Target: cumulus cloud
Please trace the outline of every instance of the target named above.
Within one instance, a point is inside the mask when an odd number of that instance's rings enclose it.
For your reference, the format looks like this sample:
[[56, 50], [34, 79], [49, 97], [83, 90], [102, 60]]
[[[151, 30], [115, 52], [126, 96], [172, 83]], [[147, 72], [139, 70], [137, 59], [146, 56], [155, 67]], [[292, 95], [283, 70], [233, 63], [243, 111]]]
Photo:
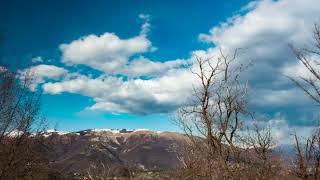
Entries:
[[19, 74], [23, 76], [24, 75], [29, 74], [27, 75], [31, 75], [33, 82], [31, 86], [31, 89], [34, 91], [38, 84], [44, 83], [46, 79], [57, 80], [64, 75], [65, 75], [69, 72], [66, 69], [52, 65], [48, 65], [42, 64], [41, 65], [31, 66], [31, 67], [21, 71], [19, 71]]
[[64, 44], [60, 45], [60, 49], [62, 52], [62, 62], [68, 64], [75, 65], [79, 64], [86, 65], [95, 69], [100, 70], [106, 73], [111, 74], [116, 73], [116, 70], [120, 69], [128, 63], [128, 58], [135, 54], [144, 52], [148, 51], [151, 47], [151, 42], [147, 39], [145, 35], [140, 35], [132, 38], [126, 39], [121, 39], [113, 33], [107, 32], [99, 36], [91, 35], [85, 36], [68, 44]]
[[[298, 66], [297, 62], [291, 50], [288, 45], [293, 42], [296, 46], [302, 46], [310, 42], [312, 38], [312, 32], [313, 24], [319, 20], [320, 7], [314, 5], [317, 4], [316, 0], [308, 0], [304, 1], [294, 0], [285, 0], [273, 1], [266, 0], [262, 1], [256, 1], [243, 8], [248, 12], [243, 15], [236, 15], [230, 18], [218, 26], [212, 28], [208, 34], [201, 33], [198, 38], [203, 42], [212, 43], [223, 48], [227, 51], [231, 51], [237, 48], [243, 48], [244, 52], [240, 57], [240, 61], [246, 61], [251, 58], [254, 64], [245, 77], [251, 84], [251, 90], [254, 92], [264, 92], [262, 93], [257, 93], [264, 101], [265, 105], [273, 106], [275, 103], [285, 105], [291, 97], [296, 97], [297, 93], [293, 91], [289, 84], [291, 82], [283, 76], [286, 74], [295, 74]], [[208, 50], [199, 52], [206, 56], [213, 56], [216, 52], [216, 48], [209, 48]], [[296, 104], [300, 104], [303, 98], [298, 98], [298, 100], [289, 102]], [[302, 67], [299, 67], [299, 73], [303, 73]]]
[[294, 143], [293, 139], [293, 135], [295, 134], [299, 137], [309, 137], [314, 131], [316, 127], [312, 126], [300, 125], [290, 125], [290, 121], [286, 116], [279, 112], [278, 112], [272, 116], [262, 115], [258, 117], [256, 117], [256, 121], [250, 121], [246, 124], [250, 127], [254, 125], [256, 125], [260, 128], [271, 128], [270, 131], [274, 141], [279, 145], [290, 144]]
[[[69, 43], [60, 44], [60, 49], [62, 53], [62, 62], [69, 65], [84, 65], [111, 75], [122, 74], [130, 76], [135, 75], [136, 77], [150, 75], [154, 72], [149, 70], [154, 69], [156, 74], [159, 70], [154, 65], [156, 64], [162, 67], [175, 63], [168, 63], [154, 62], [148, 59], [142, 57], [131, 60], [131, 57], [147, 52], [151, 52], [157, 49], [152, 46], [151, 41], [147, 38], [147, 34], [149, 31], [151, 26], [150, 21], [150, 15], [146, 14], [139, 14], [139, 18], [143, 21], [139, 35], [126, 39], [122, 39], [114, 33], [107, 32], [99, 36], [93, 34], [82, 37]], [[146, 63], [146, 70], [139, 67], [142, 62]], [[133, 68], [132, 72], [129, 71]], [[140, 72], [136, 70], [141, 70]]]
[[189, 93], [192, 89], [192, 83], [194, 80], [194, 76], [185, 70], [172, 70], [165, 75], [157, 78], [146, 80], [138, 79], [126, 80], [119, 78], [107, 76], [101, 76], [94, 79], [83, 75], [79, 75], [76, 77], [62, 82], [48, 83], [44, 84], [43, 88], [45, 92], [53, 94], [58, 94], [62, 92], [66, 92], [75, 93], [90, 97], [97, 103], [87, 109], [94, 110], [99, 110], [117, 113], [149, 114], [152, 113], [167, 113], [177, 108], [185, 103], [186, 97], [190, 97]]
[[[253, 4], [250, 11], [243, 16], [237, 15], [227, 20], [227, 22], [221, 23], [221, 26], [214, 27], [210, 30], [210, 34], [200, 34], [199, 38], [204, 41], [222, 45], [227, 47], [256, 45], [265, 46], [277, 40], [276, 44], [287, 43], [291, 41], [302, 42], [300, 43], [306, 42], [306, 36], [310, 35], [310, 30], [315, 22], [319, 17], [319, 7], [315, 6], [316, 2], [315, 0], [307, 0], [303, 2], [296, 0], [283, 0], [277, 1], [265, 0], [263, 1], [258, 1]], [[285, 40], [285, 42], [280, 43], [279, 40]]]
[[150, 76], [151, 77], [166, 73], [170, 69], [175, 68], [179, 68], [182, 66], [188, 65], [189, 61], [181, 59], [173, 60], [163, 62], [151, 60], [142, 56], [133, 59], [129, 61], [129, 57], [150, 50], [151, 46], [151, 42], [143, 35], [124, 40], [111, 33], [105, 33], [99, 37], [92, 35], [86, 36], [74, 41], [69, 44], [63, 44], [59, 46], [62, 52], [62, 62], [68, 64], [82, 64], [101, 71], [105, 74], [114, 75], [121, 74], [130, 77]]
[[252, 103], [258, 106], [263, 107], [269, 106], [271, 105], [274, 107], [292, 106], [296, 105], [294, 106], [304, 105], [309, 102], [305, 96], [302, 91], [297, 88], [287, 88], [283, 89], [276, 90], [268, 89], [257, 89], [258, 92], [254, 93], [257, 94], [259, 98], [252, 98]]
[[243, 77], [250, 82], [250, 92], [254, 97], [252, 103], [258, 108], [265, 108], [269, 106], [275, 106], [280, 109], [287, 106], [300, 106], [306, 102], [306, 98], [297, 90], [293, 89], [293, 84], [283, 75], [288, 74], [304, 73], [296, 60], [288, 44], [293, 43], [297, 46], [303, 46], [311, 41], [313, 24], [320, 19], [320, 6], [315, 6], [317, 0], [281, 0], [277, 1], [265, 0], [263, 1], [255, 1], [243, 8], [240, 13], [215, 26], [207, 33], [200, 34], [199, 39], [203, 42], [212, 44], [212, 47], [204, 50], [195, 50], [189, 59], [179, 59], [168, 61], [156, 61], [146, 58], [143, 53], [152, 52], [152, 44], [147, 35], [150, 29], [150, 15], [140, 14], [139, 18], [144, 21], [138, 35], [127, 39], [122, 39], [114, 33], [107, 32], [99, 36], [92, 34], [61, 45], [60, 49], [62, 53], [62, 62], [71, 65], [84, 65], [100, 71], [102, 75], [96, 78], [92, 78], [87, 75], [76, 75], [58, 82], [49, 82], [42, 85], [46, 93], [57, 94], [65, 92], [75, 93], [92, 98], [96, 103], [87, 109], [107, 111], [117, 113], [128, 113], [141, 114], [169, 112], [186, 103], [192, 92], [192, 86], [198, 82], [188, 69], [196, 56], [217, 58], [219, 52], [217, 47], [221, 47], [226, 54], [231, 54], [234, 49], [239, 48], [243, 49], [239, 55], [239, 63], [246, 63], [251, 59], [254, 65]]
[[142, 75], [150, 77], [156, 77], [165, 74], [170, 70], [173, 69], [177, 69], [187, 67], [191, 65], [191, 61], [189, 60], [182, 59], [170, 60], [163, 62], [157, 61], [153, 61], [149, 59], [142, 56], [140, 57], [132, 60], [128, 65], [124, 67], [120, 70], [118, 72], [125, 75], [129, 77], [138, 77]]

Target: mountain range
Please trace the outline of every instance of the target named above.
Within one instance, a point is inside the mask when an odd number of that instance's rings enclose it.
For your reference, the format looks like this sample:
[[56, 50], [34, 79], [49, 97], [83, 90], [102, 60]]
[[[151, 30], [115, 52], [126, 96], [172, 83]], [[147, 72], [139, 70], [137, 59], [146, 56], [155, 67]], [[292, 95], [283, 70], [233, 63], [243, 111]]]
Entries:
[[174, 132], [156, 132], [144, 129], [136, 130], [128, 130], [124, 129], [120, 130], [106, 129], [90, 129], [74, 132], [66, 132], [50, 130], [43, 134], [46, 144], [51, 149], [43, 153], [49, 160], [49, 167], [52, 174], [76, 174], [83, 175], [87, 174], [91, 167], [102, 165], [114, 171], [119, 171], [115, 173], [120, 175], [124, 168], [138, 168], [144, 171], [165, 171], [174, 168], [178, 162], [177, 153], [182, 145], [187, 141], [187, 137], [182, 134]]

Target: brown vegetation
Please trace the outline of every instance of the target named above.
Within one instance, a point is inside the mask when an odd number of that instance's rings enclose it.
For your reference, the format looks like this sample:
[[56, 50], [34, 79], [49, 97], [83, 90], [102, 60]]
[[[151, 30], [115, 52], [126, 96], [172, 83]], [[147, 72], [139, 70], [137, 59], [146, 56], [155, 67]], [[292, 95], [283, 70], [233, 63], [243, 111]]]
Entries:
[[11, 71], [3, 66], [1, 66], [0, 73], [0, 151], [0, 175], [1, 179], [37, 179], [46, 176], [47, 162], [40, 154], [42, 137], [38, 132], [42, 130], [44, 123], [43, 119], [39, 116], [40, 104], [40, 94], [30, 91], [31, 79], [28, 73], [20, 78], [16, 73]]

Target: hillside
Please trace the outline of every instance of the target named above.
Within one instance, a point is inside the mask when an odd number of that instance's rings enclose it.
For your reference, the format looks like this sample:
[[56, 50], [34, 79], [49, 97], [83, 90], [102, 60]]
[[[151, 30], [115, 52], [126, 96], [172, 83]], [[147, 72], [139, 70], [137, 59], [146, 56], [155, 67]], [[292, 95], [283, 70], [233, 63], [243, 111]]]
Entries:
[[137, 130], [133, 131], [101, 129], [90, 129], [81, 131], [69, 133], [54, 131], [49, 131], [44, 134], [47, 143], [51, 150], [49, 151], [45, 151], [44, 154], [50, 160], [50, 171], [54, 174], [74, 174], [75, 172], [79, 174], [86, 174], [90, 166], [96, 164], [102, 164], [106, 167], [115, 169], [119, 175], [124, 168], [137, 167], [143, 171], [149, 171], [168, 170], [174, 168], [178, 162], [177, 155], [173, 150], [173, 147], [179, 147], [186, 141], [186, 137], [181, 134], [173, 132], [155, 132], [147, 130]]

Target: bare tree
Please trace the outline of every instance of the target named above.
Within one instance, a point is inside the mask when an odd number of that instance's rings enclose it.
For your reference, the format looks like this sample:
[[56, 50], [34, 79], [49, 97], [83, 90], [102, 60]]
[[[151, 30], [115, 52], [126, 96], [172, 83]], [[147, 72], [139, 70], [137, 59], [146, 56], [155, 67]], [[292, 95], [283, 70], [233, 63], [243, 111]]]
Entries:
[[296, 160], [294, 170], [295, 174], [299, 177], [305, 179], [315, 179], [315, 180], [320, 178], [320, 132], [318, 129], [317, 131], [313, 133], [311, 137], [306, 139], [305, 141], [306, 143], [301, 144], [300, 140], [302, 140], [296, 136], [298, 135], [294, 135], [296, 148]]
[[37, 179], [46, 176], [46, 168], [47, 162], [40, 156], [42, 137], [38, 132], [44, 127], [44, 120], [39, 116], [40, 104], [40, 99], [41, 95], [35, 92], [30, 91], [31, 79], [30, 73], [20, 78], [17, 73], [11, 71], [7, 68], [3, 66], [0, 66], [0, 179]]
[[231, 57], [224, 55], [220, 48], [220, 56], [216, 59], [205, 59], [197, 58], [198, 69], [193, 69], [193, 73], [197, 76], [200, 82], [200, 86], [194, 89], [193, 97], [195, 98], [190, 105], [182, 108], [178, 111], [175, 121], [184, 132], [189, 140], [184, 150], [178, 154], [180, 162], [181, 162], [176, 171], [177, 178], [184, 179], [272, 179], [279, 177], [281, 169], [281, 160], [274, 158], [273, 148], [275, 144], [271, 131], [271, 127], [264, 128], [257, 125], [249, 126], [245, 129], [245, 120], [251, 121], [254, 119], [251, 112], [247, 111], [247, 83], [241, 80], [241, 75], [247, 68], [250, 64], [242, 64], [236, 61], [237, 57], [237, 49]]
[[[305, 68], [308, 73], [308, 76], [300, 76], [299, 78], [289, 77], [300, 89], [304, 91], [306, 95], [312, 99], [317, 105], [320, 105], [320, 71], [319, 67], [320, 63], [320, 29], [319, 25], [315, 24], [314, 29], [313, 35], [315, 44], [312, 47], [299, 49], [292, 46], [291, 47], [297, 58]], [[295, 133], [294, 138], [296, 153], [295, 165], [294, 172], [298, 177], [305, 179], [320, 179], [320, 131], [318, 126], [312, 134], [311, 136], [303, 140], [299, 138]]]
[[314, 29], [313, 35], [315, 43], [313, 47], [308, 48], [304, 48], [298, 49], [291, 45], [291, 47], [297, 58], [302, 64], [305, 67], [306, 71], [310, 74], [307, 76], [300, 76], [299, 78], [289, 77], [288, 78], [294, 82], [298, 87], [304, 91], [306, 95], [310, 97], [313, 101], [320, 105], [320, 73], [319, 69], [320, 63], [320, 29], [319, 25], [315, 24]]
[[276, 177], [280, 177], [282, 168], [282, 161], [280, 157], [275, 156], [273, 148], [274, 148], [276, 144], [272, 135], [271, 126], [264, 127], [260, 127], [255, 121], [252, 127], [247, 129], [246, 136], [243, 137], [244, 139], [243, 143], [247, 145], [247, 152], [244, 158], [247, 163], [248, 169], [245, 176], [252, 178], [269, 179], [273, 179]]
[[[220, 49], [220, 56], [216, 59], [207, 59], [197, 58], [198, 69], [192, 71], [198, 78], [200, 82], [200, 88], [195, 88], [194, 99], [192, 105], [182, 108], [178, 112], [176, 122], [184, 131], [195, 148], [194, 151], [199, 151], [203, 158], [198, 158], [198, 160], [203, 160], [201, 170], [198, 175], [204, 179], [230, 179], [236, 176], [238, 171], [241, 170], [241, 149], [237, 144], [239, 143], [238, 134], [241, 124], [241, 116], [248, 113], [246, 109], [247, 99], [246, 100], [247, 90], [246, 84], [240, 81], [240, 74], [246, 69], [247, 65], [236, 63], [237, 49], [231, 57], [225, 56]], [[194, 137], [199, 136], [200, 138]]]

